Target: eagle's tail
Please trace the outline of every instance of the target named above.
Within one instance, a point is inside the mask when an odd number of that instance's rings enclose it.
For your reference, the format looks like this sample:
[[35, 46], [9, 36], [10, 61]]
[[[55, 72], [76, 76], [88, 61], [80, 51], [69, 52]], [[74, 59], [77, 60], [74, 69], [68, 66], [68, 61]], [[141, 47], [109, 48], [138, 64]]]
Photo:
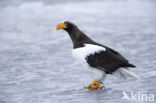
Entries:
[[139, 76], [138, 76], [132, 72], [131, 73], [128, 69], [124, 68], [120, 68], [114, 73], [119, 77], [125, 79], [128, 77], [131, 77], [136, 79], [140, 79]]

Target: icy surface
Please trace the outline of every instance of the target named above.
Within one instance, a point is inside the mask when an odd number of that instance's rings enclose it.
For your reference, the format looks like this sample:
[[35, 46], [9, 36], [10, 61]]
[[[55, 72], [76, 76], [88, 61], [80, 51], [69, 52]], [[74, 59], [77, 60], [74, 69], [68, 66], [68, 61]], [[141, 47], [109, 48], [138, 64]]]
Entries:
[[[156, 61], [156, 1], [152, 0], [137, 0], [139, 1], [131, 0], [108, 0], [104, 1], [100, 0], [96, 1], [96, 0], [82, 2], [81, 0], [76, 1], [66, 0], [66, 2], [54, 0], [41, 0], [37, 1], [33, 0], [1, 0], [0, 9], [0, 103], [97, 103], [127, 103], [128, 101], [121, 100], [123, 90], [126, 91], [143, 92], [149, 94], [154, 94], [156, 97], [156, 67], [155, 69]], [[104, 84], [106, 88], [103, 90], [91, 91], [83, 90], [83, 86], [87, 85], [93, 80], [92, 72], [87, 69], [82, 67], [74, 61], [71, 54], [72, 50], [72, 44], [68, 34], [64, 31], [56, 31], [56, 24], [67, 20], [74, 22], [83, 31], [89, 36], [95, 40], [116, 50], [126, 57], [129, 61], [137, 66], [137, 68], [131, 70], [141, 77], [141, 80], [137, 81], [132, 79], [124, 80], [117, 79], [117, 78], [109, 75]]]

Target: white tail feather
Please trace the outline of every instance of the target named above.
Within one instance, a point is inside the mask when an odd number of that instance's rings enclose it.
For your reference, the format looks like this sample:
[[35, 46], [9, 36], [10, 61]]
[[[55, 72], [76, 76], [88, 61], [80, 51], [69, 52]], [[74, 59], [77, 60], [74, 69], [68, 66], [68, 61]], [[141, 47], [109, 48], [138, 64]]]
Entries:
[[132, 72], [131, 72], [128, 70], [124, 68], [120, 68], [114, 73], [118, 75], [116, 76], [120, 76], [118, 77], [125, 79], [129, 76], [135, 78], [136, 79], [140, 79], [139, 76], [138, 76]]

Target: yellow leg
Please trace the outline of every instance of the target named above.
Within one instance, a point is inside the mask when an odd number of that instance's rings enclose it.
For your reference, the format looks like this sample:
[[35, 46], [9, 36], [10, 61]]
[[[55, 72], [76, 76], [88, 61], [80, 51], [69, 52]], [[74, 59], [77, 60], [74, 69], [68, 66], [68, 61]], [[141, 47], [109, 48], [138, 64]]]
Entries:
[[104, 87], [99, 86], [102, 84], [96, 80], [92, 80], [94, 81], [89, 85], [83, 88], [93, 90], [98, 89], [102, 89]]

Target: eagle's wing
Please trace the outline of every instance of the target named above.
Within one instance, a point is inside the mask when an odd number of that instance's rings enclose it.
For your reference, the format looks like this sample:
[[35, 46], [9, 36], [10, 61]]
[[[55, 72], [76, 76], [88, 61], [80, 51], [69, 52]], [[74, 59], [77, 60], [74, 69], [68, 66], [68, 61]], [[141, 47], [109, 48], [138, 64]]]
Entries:
[[91, 67], [96, 68], [97, 68], [106, 72], [107, 73], [111, 73], [115, 71], [120, 67], [131, 67], [131, 63], [130, 65], [127, 60], [117, 52], [112, 49], [106, 47], [106, 49], [104, 52], [103, 50], [98, 52], [96, 52], [93, 54], [88, 55], [86, 58], [87, 62]]

